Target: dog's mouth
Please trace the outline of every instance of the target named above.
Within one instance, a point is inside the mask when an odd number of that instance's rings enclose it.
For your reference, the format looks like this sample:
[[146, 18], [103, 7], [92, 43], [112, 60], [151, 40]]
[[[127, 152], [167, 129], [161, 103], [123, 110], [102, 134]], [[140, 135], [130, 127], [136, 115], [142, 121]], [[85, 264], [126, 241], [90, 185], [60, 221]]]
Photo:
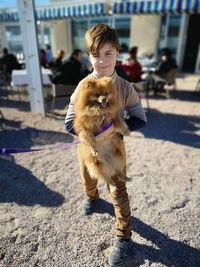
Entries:
[[108, 103], [109, 102], [102, 102], [100, 103], [103, 108], [106, 108]]
[[99, 104], [104, 108], [106, 108], [108, 104], [108, 99], [106, 97], [100, 96], [98, 100]]

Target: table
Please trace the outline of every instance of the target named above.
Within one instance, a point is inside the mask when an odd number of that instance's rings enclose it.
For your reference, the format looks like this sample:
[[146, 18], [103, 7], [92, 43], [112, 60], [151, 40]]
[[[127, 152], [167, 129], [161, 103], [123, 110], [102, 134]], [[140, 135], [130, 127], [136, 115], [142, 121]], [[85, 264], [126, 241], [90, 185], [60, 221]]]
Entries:
[[[14, 70], [12, 71], [11, 80], [11, 86], [16, 87], [24, 86], [28, 85], [28, 83], [27, 70], [25, 69], [21, 70]], [[49, 75], [53, 75], [52, 74], [51, 70], [42, 68], [42, 71], [43, 85], [50, 85], [52, 84], [49, 78]]]
[[[11, 76], [11, 88], [15, 91], [17, 92], [19, 101], [20, 100], [22, 100], [22, 92], [27, 92], [28, 82], [27, 70], [25, 69], [21, 70], [13, 70]], [[42, 68], [42, 75], [43, 83], [43, 87], [45, 87], [44, 94], [45, 97], [52, 94], [52, 83], [50, 80], [49, 75], [52, 75], [52, 71], [50, 69], [46, 69]]]

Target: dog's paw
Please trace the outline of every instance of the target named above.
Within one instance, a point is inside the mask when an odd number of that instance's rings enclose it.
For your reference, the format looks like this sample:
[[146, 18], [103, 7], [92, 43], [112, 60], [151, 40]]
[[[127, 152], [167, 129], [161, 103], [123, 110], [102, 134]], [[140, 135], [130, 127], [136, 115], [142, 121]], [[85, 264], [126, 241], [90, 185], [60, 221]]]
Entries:
[[127, 136], [131, 134], [131, 132], [127, 127], [123, 132], [122, 134], [125, 136]]
[[127, 136], [131, 134], [131, 131], [127, 128], [123, 129], [120, 130], [116, 132], [118, 132], [118, 133], [124, 136]]
[[99, 154], [97, 150], [93, 149], [91, 151], [92, 156], [96, 158], [100, 157], [99, 156]]

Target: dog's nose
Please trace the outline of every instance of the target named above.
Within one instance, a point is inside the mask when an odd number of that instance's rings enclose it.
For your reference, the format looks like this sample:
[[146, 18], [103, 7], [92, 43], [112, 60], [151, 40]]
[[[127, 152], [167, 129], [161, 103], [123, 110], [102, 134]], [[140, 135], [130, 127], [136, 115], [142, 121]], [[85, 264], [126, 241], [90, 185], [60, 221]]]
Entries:
[[103, 97], [102, 102], [106, 102], [106, 98], [104, 98]]

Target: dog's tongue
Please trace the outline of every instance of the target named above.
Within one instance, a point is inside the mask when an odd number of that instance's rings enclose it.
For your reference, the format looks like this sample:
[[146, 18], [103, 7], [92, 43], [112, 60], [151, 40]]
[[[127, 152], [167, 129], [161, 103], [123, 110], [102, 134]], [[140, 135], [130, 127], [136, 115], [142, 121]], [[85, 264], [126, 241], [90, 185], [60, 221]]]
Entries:
[[102, 102], [101, 105], [105, 108], [107, 106], [107, 102]]

